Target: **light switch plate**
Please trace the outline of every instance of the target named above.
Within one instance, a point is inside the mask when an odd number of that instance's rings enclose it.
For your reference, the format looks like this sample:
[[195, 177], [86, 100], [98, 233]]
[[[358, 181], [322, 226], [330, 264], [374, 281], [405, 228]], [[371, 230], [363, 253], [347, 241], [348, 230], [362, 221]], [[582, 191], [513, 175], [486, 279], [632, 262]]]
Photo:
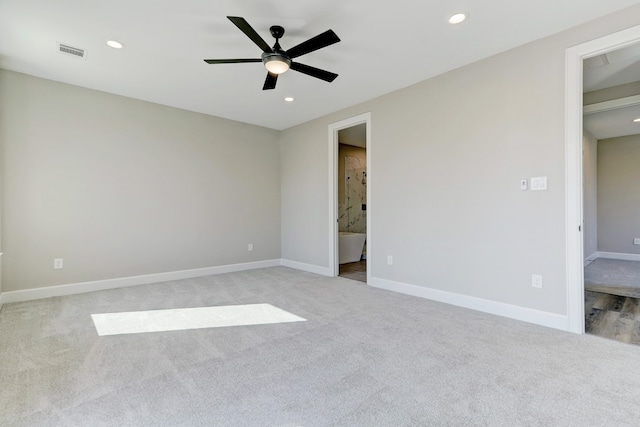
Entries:
[[528, 183], [527, 179], [522, 179], [520, 182], [520, 189], [523, 190], [527, 190], [528, 188]]
[[531, 191], [538, 191], [547, 190], [547, 178], [548, 177], [545, 176], [541, 177], [532, 177], [531, 180]]

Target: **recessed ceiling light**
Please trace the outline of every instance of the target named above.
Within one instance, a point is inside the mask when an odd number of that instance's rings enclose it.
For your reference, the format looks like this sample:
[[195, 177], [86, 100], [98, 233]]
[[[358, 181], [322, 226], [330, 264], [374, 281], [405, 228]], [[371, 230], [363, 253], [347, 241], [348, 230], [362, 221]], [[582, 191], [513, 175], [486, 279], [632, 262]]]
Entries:
[[117, 41], [113, 40], [109, 40], [105, 43], [109, 46], [115, 49], [120, 49], [124, 47], [125, 46], [121, 43]]
[[287, 102], [293, 102], [294, 100], [294, 98], [292, 97], [286, 97], [283, 99]]
[[466, 14], [462, 13], [456, 13], [449, 18], [448, 22], [451, 24], [458, 24], [466, 20], [467, 16]]
[[637, 123], [638, 122], [640, 122], [640, 117], [635, 119], [632, 121]]

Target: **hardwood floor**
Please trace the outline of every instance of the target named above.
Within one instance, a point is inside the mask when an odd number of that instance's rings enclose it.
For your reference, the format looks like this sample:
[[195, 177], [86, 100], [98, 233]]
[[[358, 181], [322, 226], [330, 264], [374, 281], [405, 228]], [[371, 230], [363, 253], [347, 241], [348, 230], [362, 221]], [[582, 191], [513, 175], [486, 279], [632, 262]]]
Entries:
[[599, 258], [586, 265], [584, 272], [585, 296], [585, 332], [602, 337], [636, 345], [640, 345], [640, 262], [624, 260]]
[[585, 332], [605, 338], [612, 339], [631, 344], [640, 345], [640, 299], [632, 297], [589, 291], [585, 291]]
[[360, 260], [362, 261], [351, 263], [341, 264], [339, 268], [339, 276], [350, 279], [360, 281], [366, 283], [367, 279], [366, 266], [366, 260]]

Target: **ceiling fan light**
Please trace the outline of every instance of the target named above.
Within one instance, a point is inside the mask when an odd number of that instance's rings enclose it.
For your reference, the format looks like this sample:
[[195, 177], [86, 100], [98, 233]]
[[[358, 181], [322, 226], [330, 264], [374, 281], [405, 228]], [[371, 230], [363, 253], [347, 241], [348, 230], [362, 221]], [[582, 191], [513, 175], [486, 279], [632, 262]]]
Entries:
[[278, 75], [283, 73], [287, 71], [290, 67], [291, 61], [284, 57], [279, 55], [275, 55], [269, 56], [263, 59], [265, 67], [269, 72]]

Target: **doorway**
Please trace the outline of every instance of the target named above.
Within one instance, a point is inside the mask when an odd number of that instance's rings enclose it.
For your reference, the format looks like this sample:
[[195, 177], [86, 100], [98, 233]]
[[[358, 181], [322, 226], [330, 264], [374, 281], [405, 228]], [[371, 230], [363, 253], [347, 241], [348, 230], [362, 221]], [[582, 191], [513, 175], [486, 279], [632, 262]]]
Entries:
[[337, 203], [338, 207], [338, 252], [339, 276], [360, 281], [366, 283], [366, 264], [367, 200], [366, 196], [367, 182], [366, 153], [366, 122], [338, 131]]
[[584, 245], [585, 333], [633, 344], [640, 345], [640, 221], [640, 192], [637, 165], [640, 161], [640, 122], [640, 100], [640, 43], [625, 47], [583, 60], [583, 124], [584, 128], [583, 143], [583, 239]]
[[570, 48], [566, 50], [566, 153], [567, 202], [566, 207], [566, 231], [567, 253], [566, 273], [567, 281], [567, 330], [576, 333], [585, 333], [585, 308], [584, 261], [585, 257], [583, 229], [584, 225], [583, 182], [583, 61], [587, 59], [625, 48], [640, 42], [640, 25]]
[[367, 113], [329, 125], [329, 216], [330, 226], [329, 251], [330, 269], [334, 276], [340, 276], [368, 283], [371, 273], [372, 236], [371, 229], [371, 114]]

